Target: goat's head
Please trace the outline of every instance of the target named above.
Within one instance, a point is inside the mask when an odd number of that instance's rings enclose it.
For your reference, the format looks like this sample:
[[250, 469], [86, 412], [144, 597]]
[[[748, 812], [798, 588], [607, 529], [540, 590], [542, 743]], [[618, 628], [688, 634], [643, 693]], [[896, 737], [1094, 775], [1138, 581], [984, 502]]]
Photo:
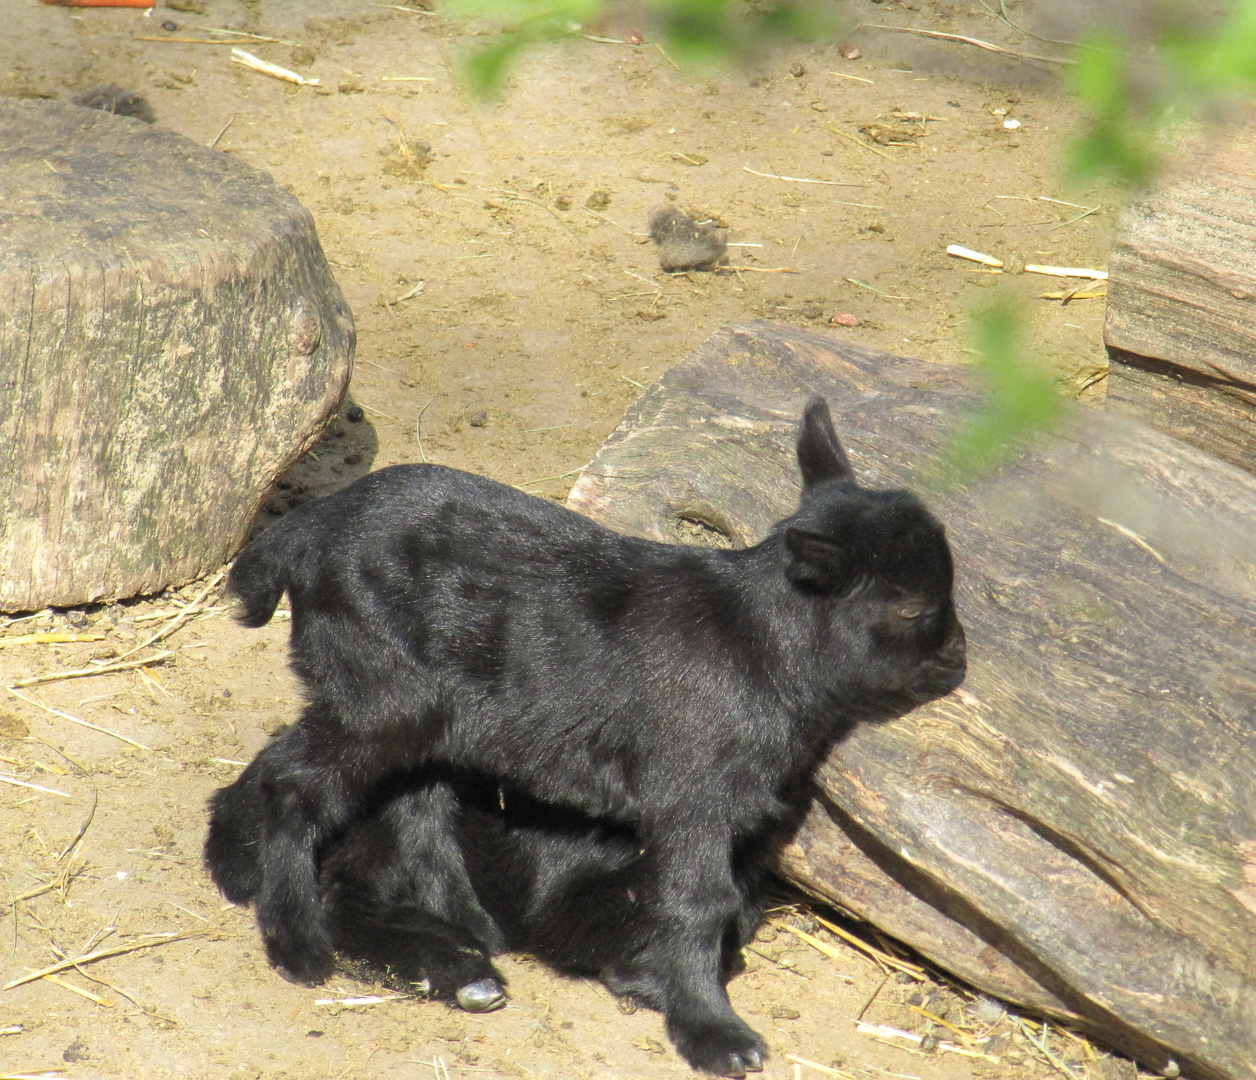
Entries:
[[815, 642], [830, 692], [862, 718], [899, 713], [958, 687], [965, 675], [965, 638], [952, 601], [954, 570], [944, 529], [914, 494], [900, 490], [873, 490], [859, 486], [833, 428], [827, 404], [816, 397], [807, 406], [796, 451], [804, 487], [799, 511], [780, 525], [788, 560], [786, 573], [794, 589], [808, 596], [820, 620], [822, 641]]

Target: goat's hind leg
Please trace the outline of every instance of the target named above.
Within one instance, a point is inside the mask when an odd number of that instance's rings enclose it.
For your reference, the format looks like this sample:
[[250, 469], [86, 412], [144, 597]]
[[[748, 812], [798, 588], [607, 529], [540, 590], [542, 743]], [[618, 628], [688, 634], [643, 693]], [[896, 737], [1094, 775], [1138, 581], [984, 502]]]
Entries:
[[335, 912], [333, 930], [338, 950], [350, 961], [361, 962], [388, 985], [399, 991], [454, 1001], [466, 1011], [483, 1012], [498, 1008], [507, 1003], [503, 977], [492, 963], [482, 944], [464, 929], [414, 906], [406, 905], [382, 911], [344, 906]]
[[323, 918], [315, 873], [318, 821], [328, 819], [327, 806], [338, 801], [328, 787], [340, 787], [333, 778], [317, 775], [326, 772], [301, 765], [299, 728], [293, 728], [264, 747], [234, 783], [216, 792], [210, 799], [211, 817], [203, 855], [214, 882], [228, 900], [239, 905], [253, 901], [269, 960], [289, 980], [310, 986], [322, 981], [332, 970], [333, 952]]
[[214, 883], [232, 904], [245, 904], [251, 902], [261, 889], [263, 876], [262, 857], [262, 796], [260, 781], [262, 768], [259, 755], [232, 784], [217, 791], [210, 798], [210, 822], [204, 849], [204, 858]]
[[411, 991], [418, 985], [431, 997], [456, 1001], [464, 1010], [482, 1012], [505, 1005], [504, 980], [489, 958], [505, 946], [500, 928], [479, 902], [466, 867], [457, 829], [458, 797], [446, 782], [431, 777], [394, 797], [379, 810], [364, 817], [326, 852], [321, 874], [327, 913], [338, 952], [373, 967], [398, 989]]
[[321, 843], [346, 825], [362, 796], [350, 787], [351, 778], [361, 783], [370, 773], [369, 742], [350, 749], [342, 725], [311, 703], [298, 723], [268, 745], [257, 757], [260, 816], [262, 882], [255, 898], [256, 916], [269, 960], [285, 978], [302, 985], [318, 985], [334, 968], [334, 947], [324, 911], [316, 869]]

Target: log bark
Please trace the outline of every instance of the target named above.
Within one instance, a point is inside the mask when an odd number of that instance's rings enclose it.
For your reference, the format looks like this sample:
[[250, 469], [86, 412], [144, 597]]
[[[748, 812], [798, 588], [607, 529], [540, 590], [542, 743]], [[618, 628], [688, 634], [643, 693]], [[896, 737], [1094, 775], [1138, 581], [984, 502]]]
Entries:
[[350, 372], [354, 340], [353, 319], [325, 261], [310, 214], [262, 172], [168, 131], [104, 112], [48, 102], [0, 101], [0, 428], [0, 610], [24, 610], [128, 596], [186, 582], [221, 564], [242, 542], [275, 477], [314, 441], [341, 398]]
[[1197, 134], [1175, 149], [1167, 174], [1122, 209], [1111, 255], [1105, 335], [1112, 359], [1107, 396], [1113, 406], [1239, 466], [1256, 471], [1256, 116], [1223, 131]]
[[[819, 774], [817, 802], [780, 868], [805, 891], [866, 918], [983, 990], [1080, 1025], [1157, 1070], [1173, 1059], [1187, 1076], [1250, 1080], [1256, 1073], [1256, 785], [1256, 478], [1183, 443], [1119, 417], [1078, 408], [1064, 429], [979, 483], [925, 494], [950, 534], [959, 573], [957, 602], [969, 639], [969, 675], [960, 691], [892, 723], [861, 728], [839, 745]], [[919, 470], [936, 460], [950, 428], [975, 402], [956, 370], [860, 349], [786, 326], [756, 322], [725, 327], [644, 393], [581, 476], [569, 504], [620, 530], [659, 539], [750, 543], [795, 506], [798, 484], [792, 453], [801, 406], [811, 393], [823, 393], [862, 483], [927, 488]]]

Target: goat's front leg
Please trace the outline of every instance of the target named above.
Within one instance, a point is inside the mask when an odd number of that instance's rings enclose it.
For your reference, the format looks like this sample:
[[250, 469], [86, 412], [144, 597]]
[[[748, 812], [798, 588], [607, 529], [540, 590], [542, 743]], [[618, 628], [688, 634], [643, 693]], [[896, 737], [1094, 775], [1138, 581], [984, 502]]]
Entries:
[[748, 1071], [761, 1071], [766, 1044], [733, 1010], [725, 988], [723, 956], [726, 939], [734, 930], [744, 900], [734, 881], [731, 865], [731, 839], [724, 825], [688, 823], [646, 830], [646, 849], [653, 880], [648, 902], [646, 938], [625, 962], [602, 974], [611, 991], [635, 996], [664, 1013], [668, 1033], [681, 1055], [694, 1067], [727, 1076], [742, 1076]]

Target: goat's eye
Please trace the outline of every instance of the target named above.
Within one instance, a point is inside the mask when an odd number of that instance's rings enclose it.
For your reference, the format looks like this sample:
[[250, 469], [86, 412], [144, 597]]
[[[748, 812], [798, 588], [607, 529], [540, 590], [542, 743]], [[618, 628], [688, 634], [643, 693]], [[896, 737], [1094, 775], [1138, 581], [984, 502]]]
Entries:
[[919, 603], [908, 603], [900, 606], [896, 609], [895, 614], [902, 619], [909, 620], [918, 618], [926, 612], [926, 605]]

